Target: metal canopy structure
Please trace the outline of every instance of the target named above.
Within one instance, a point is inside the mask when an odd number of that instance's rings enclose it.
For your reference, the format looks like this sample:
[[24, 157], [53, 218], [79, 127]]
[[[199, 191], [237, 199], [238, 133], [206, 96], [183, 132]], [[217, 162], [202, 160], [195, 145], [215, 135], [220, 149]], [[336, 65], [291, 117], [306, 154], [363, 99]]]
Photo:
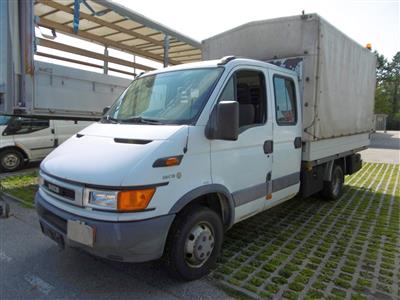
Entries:
[[[55, 42], [48, 39], [38, 39], [38, 43], [43, 46], [103, 60], [105, 70], [108, 62], [120, 64], [146, 70], [150, 70], [154, 68], [134, 62], [130, 62], [108, 56], [107, 48], [112, 48], [162, 63], [164, 66], [173, 65], [201, 60], [201, 43], [179, 33], [125, 7], [109, 0], [34, 0], [34, 13], [36, 17], [36, 24], [51, 30], [100, 44], [106, 47], [104, 55]], [[62, 58], [39, 52], [35, 54], [61, 59]]]

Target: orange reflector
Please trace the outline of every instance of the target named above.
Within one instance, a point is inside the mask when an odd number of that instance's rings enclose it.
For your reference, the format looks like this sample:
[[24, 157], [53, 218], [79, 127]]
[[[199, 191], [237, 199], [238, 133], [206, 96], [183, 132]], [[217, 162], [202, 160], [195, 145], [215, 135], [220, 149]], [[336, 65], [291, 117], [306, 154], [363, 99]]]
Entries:
[[148, 189], [138, 190], [122, 191], [118, 193], [118, 203], [117, 207], [119, 211], [127, 211], [142, 210], [146, 208], [155, 192], [155, 188], [150, 188]]
[[272, 198], [272, 194], [267, 194], [269, 195], [266, 195], [265, 199], [266, 197], [266, 200], [271, 200]]
[[165, 166], [172, 166], [179, 165], [180, 163], [180, 159], [179, 159], [176, 157], [171, 157], [165, 160]]

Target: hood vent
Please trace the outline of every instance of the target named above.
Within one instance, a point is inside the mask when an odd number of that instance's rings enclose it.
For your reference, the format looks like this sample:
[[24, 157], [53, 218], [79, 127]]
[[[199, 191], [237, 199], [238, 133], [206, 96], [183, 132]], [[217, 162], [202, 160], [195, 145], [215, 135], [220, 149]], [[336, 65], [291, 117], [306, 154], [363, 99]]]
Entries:
[[152, 140], [148, 140], [134, 139], [115, 138], [114, 137], [114, 141], [117, 143], [133, 144], [137, 144], [142, 145], [147, 144], [151, 142], [152, 142]]

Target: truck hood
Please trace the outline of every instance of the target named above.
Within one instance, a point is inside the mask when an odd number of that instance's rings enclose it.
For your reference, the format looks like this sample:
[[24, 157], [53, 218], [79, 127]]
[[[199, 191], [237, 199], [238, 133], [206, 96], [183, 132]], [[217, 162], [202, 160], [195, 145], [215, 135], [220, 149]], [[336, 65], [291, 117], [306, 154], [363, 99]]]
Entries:
[[[132, 174], [134, 168], [142, 170], [152, 169], [152, 163], [158, 158], [182, 153], [187, 133], [186, 126], [140, 125], [104, 124], [96, 123], [83, 130], [66, 141], [47, 156], [41, 164], [41, 170], [48, 174], [64, 179], [87, 184], [116, 187], [127, 185], [134, 185], [151, 184], [150, 179], [142, 176], [134, 178], [134, 183], [125, 181], [126, 174]], [[159, 147], [163, 144], [168, 146]]]
[[117, 124], [109, 124], [95, 123], [83, 129], [80, 133], [84, 135], [102, 137], [121, 138], [151, 140], [164, 140], [168, 139], [180, 129], [187, 126], [183, 125], [161, 125]]

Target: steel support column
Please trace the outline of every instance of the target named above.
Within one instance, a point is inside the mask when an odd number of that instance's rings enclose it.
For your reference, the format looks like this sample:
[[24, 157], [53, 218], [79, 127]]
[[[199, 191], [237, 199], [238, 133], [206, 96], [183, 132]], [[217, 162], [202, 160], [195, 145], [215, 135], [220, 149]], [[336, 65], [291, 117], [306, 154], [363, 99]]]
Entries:
[[[108, 61], [106, 60], [104, 60], [103, 72], [104, 74], [108, 74]], [[104, 56], [108, 57], [108, 48], [106, 45], [104, 48]]]
[[169, 36], [170, 35], [166, 34], [164, 36], [164, 54], [163, 61], [164, 67], [167, 67], [169, 64], [169, 56], [168, 58], [169, 50]]

